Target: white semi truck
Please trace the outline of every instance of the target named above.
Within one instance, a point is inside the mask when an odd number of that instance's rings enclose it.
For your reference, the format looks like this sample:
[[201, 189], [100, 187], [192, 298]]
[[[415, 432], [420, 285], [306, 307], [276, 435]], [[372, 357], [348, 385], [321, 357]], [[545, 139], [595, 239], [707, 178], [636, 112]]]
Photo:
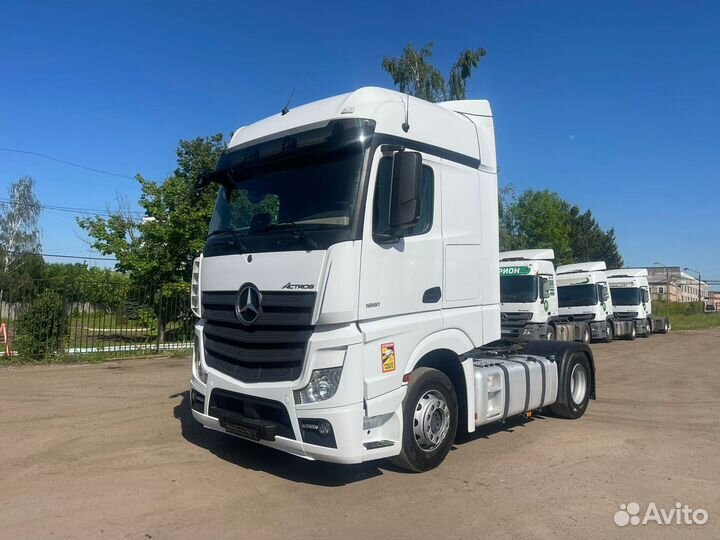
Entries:
[[591, 342], [591, 333], [589, 324], [581, 321], [559, 321], [558, 300], [556, 288], [556, 273], [554, 265], [554, 252], [551, 248], [509, 251], [500, 253], [500, 282], [501, 324], [502, 338], [511, 340], [515, 339], [526, 340], [540, 339]]
[[204, 252], [194, 263], [191, 305], [197, 317], [190, 399], [193, 415], [202, 425], [309, 459], [351, 464], [387, 457], [408, 470], [423, 471], [437, 466], [448, 454], [458, 429], [472, 433], [478, 426], [545, 407], [569, 419], [582, 416], [596, 391], [593, 353], [582, 343], [545, 341], [483, 347], [501, 338], [498, 233], [497, 171], [493, 119], [488, 101], [459, 101], [434, 104], [385, 89], [365, 88], [279, 113], [235, 132], [215, 171], [200, 178], [198, 189], [213, 183], [220, 186]]
[[654, 318], [652, 312], [652, 304], [647, 269], [629, 268], [610, 270], [606, 271], [612, 299], [614, 319], [621, 321], [633, 321], [639, 336], [648, 337], [653, 333], [668, 333], [670, 329], [670, 323], [666, 317]]
[[637, 330], [632, 321], [614, 319], [614, 309], [606, 272], [606, 264], [602, 261], [563, 265], [557, 268], [559, 315], [560, 321], [584, 322], [590, 325], [592, 339], [608, 342], [621, 337], [632, 340], [636, 338]]

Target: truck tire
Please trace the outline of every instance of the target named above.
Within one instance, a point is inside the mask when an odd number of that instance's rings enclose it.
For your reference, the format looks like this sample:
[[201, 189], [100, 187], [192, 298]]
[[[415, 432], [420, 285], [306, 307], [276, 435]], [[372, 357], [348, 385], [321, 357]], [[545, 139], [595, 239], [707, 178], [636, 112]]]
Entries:
[[667, 318], [663, 318], [663, 322], [661, 328], [661, 333], [663, 334], [667, 334], [670, 332], [671, 328], [670, 322]]
[[546, 339], [549, 340], [555, 340], [556, 338], [556, 334], [555, 329], [552, 325], [548, 324], [546, 328]]
[[571, 419], [576, 419], [583, 416], [587, 408], [590, 397], [591, 383], [590, 367], [587, 356], [580, 352], [572, 354], [564, 374], [563, 380], [559, 381], [559, 385], [564, 385], [567, 404], [558, 402], [550, 406], [551, 411], [558, 416]]
[[630, 327], [630, 331], [628, 335], [627, 334], [626, 339], [631, 341], [636, 339], [637, 335], [637, 329], [635, 323], [633, 322]]
[[601, 340], [605, 343], [611, 343], [613, 340], [613, 326], [611, 322], [610, 321], [606, 321], [606, 336]]
[[646, 322], [646, 328], [645, 332], [640, 336], [644, 338], [648, 338], [650, 337], [652, 333], [652, 328], [651, 321], [649, 318]]
[[400, 454], [390, 459], [396, 466], [414, 472], [422, 472], [430, 470], [440, 465], [450, 451], [456, 434], [458, 421], [458, 408], [456, 392], [451, 382], [445, 374], [438, 370], [429, 368], [418, 368], [411, 373], [411, 377], [403, 403], [403, 423], [402, 446]]
[[585, 344], [589, 344], [591, 341], [591, 333], [589, 325], [585, 324], [582, 325], [581, 336], [581, 342]]

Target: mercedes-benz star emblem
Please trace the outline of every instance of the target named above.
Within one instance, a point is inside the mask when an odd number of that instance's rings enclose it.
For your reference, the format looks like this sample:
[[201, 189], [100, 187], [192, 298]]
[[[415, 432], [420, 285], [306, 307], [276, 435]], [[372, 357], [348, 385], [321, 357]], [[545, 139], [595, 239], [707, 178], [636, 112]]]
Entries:
[[254, 323], [260, 314], [262, 295], [254, 284], [248, 283], [240, 287], [235, 304], [235, 311], [237, 319], [242, 323], [248, 325]]

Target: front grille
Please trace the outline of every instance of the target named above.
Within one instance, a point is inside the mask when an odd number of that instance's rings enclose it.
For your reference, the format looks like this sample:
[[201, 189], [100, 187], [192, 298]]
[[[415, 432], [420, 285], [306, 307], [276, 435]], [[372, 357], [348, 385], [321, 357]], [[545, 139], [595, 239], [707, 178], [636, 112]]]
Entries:
[[619, 312], [615, 311], [614, 314], [614, 318], [621, 320], [629, 320], [636, 319], [638, 316], [638, 312]]
[[590, 321], [595, 318], [595, 314], [575, 314], [573, 315], [559, 316], [558, 319], [559, 322], [564, 322], [585, 321]]
[[532, 313], [522, 312], [503, 312], [501, 315], [501, 334], [503, 338], [516, 338], [520, 336], [522, 330], [526, 324], [532, 317]]
[[262, 293], [261, 311], [253, 325], [239, 324], [235, 314], [235, 302], [238, 292], [204, 292], [202, 296], [203, 315], [206, 320], [204, 328], [204, 343], [206, 364], [211, 367], [243, 382], [266, 382], [289, 381], [297, 379], [302, 371], [307, 344], [313, 331], [311, 323], [316, 292], [283, 292], [269, 291]]

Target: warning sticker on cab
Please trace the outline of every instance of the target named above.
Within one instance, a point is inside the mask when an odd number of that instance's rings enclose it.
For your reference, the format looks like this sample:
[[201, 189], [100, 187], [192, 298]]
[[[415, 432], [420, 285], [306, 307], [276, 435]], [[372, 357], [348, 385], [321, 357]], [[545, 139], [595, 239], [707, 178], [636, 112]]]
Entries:
[[381, 352], [382, 372], [385, 373], [391, 372], [396, 370], [395, 346], [394, 343], [386, 343], [381, 345]]

